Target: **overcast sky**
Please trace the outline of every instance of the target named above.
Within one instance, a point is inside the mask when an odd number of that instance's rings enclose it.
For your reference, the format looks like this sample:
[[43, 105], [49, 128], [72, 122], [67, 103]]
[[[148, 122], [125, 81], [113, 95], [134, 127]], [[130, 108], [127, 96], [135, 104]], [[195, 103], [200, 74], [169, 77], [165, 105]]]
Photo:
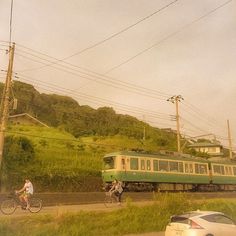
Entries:
[[[229, 118], [234, 147], [236, 149], [236, 53], [236, 0], [88, 0], [14, 0], [12, 24], [12, 41], [16, 43], [14, 63], [14, 72], [18, 73], [18, 80], [34, 85], [37, 90], [44, 93], [54, 93], [71, 96], [78, 101], [80, 105], [89, 105], [94, 108], [105, 106], [113, 107], [118, 113], [129, 114], [147, 122], [156, 127], [175, 129], [176, 125], [171, 115], [175, 115], [175, 105], [165, 100], [174, 95], [180, 95], [185, 99], [178, 105], [181, 119], [181, 134], [191, 136], [203, 135], [211, 133], [215, 134], [217, 139], [227, 145], [227, 120]], [[10, 38], [10, 16], [11, 0], [0, 0], [0, 69], [6, 69], [8, 56], [4, 51]], [[1, 71], [0, 77], [3, 82], [5, 74]]]

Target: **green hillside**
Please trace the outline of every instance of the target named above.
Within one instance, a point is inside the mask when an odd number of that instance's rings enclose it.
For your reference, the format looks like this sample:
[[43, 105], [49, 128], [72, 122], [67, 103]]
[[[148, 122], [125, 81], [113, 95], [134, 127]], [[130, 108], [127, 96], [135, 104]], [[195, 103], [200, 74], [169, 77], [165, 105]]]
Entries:
[[[3, 187], [10, 189], [22, 184], [23, 179], [27, 176], [33, 180], [37, 187], [37, 191], [87, 191], [98, 190], [101, 185], [102, 156], [106, 153], [123, 150], [140, 149], [151, 152], [156, 152], [161, 149], [172, 150], [176, 150], [176, 135], [153, 127], [131, 116], [118, 114], [110, 107], [103, 107], [96, 109], [86, 106], [80, 106], [78, 102], [71, 98], [54, 94], [41, 94], [31, 85], [16, 81], [14, 82], [13, 91], [14, 97], [18, 99], [18, 105], [17, 110], [10, 110], [11, 115], [23, 113], [28, 113], [46, 124], [51, 128], [21, 125], [12, 125], [7, 128], [7, 137], [4, 148], [3, 174], [1, 180]], [[145, 141], [143, 138], [143, 130], [145, 126]], [[0, 91], [4, 85], [0, 83]]]
[[[141, 139], [143, 138], [143, 129], [146, 128], [146, 139], [151, 139], [156, 141], [160, 145], [173, 149], [175, 148], [174, 134], [166, 133], [156, 128], [151, 127], [150, 125], [141, 121], [134, 117], [127, 115], [118, 114], [110, 107], [101, 107], [97, 109], [87, 106], [82, 106], [76, 101], [70, 97], [53, 94], [41, 94], [31, 85], [16, 81], [14, 82], [13, 91], [14, 95], [18, 100], [18, 105], [16, 110], [11, 110], [10, 113], [13, 114], [28, 113], [34, 117], [47, 124], [51, 127], [56, 127], [62, 130], [64, 130], [70, 133], [76, 137], [93, 136], [108, 136], [121, 135]], [[2, 87], [1, 83], [0, 90]]]
[[[131, 137], [119, 135], [109, 136], [89, 136], [76, 138], [71, 134], [56, 128], [49, 128], [36, 126], [20, 125], [12, 125], [8, 127], [4, 151], [4, 174], [3, 183], [7, 189], [13, 189], [20, 185], [25, 177], [30, 177], [37, 187], [37, 191], [90, 191], [99, 190], [101, 186], [101, 179], [102, 159], [103, 155], [107, 153], [121, 150], [142, 149], [153, 152], [158, 150], [158, 146], [156, 142], [151, 139], [145, 141]], [[26, 147], [32, 146], [32, 150]]]

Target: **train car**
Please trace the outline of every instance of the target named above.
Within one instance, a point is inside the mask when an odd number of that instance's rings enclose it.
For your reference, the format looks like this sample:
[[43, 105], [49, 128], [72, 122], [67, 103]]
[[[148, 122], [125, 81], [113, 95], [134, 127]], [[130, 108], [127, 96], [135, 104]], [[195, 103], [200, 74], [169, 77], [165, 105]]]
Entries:
[[128, 191], [141, 191], [148, 190], [173, 191], [177, 190], [180, 191], [204, 189], [205, 187], [210, 185], [210, 179], [209, 162], [203, 159], [195, 158], [188, 158], [179, 156], [159, 154], [154, 155], [134, 152], [118, 152], [105, 155], [103, 159], [104, 164], [104, 168], [102, 172], [102, 177], [104, 182], [109, 184], [115, 179], [122, 181]]
[[211, 162], [210, 166], [211, 170], [211, 183], [214, 185], [216, 185], [218, 190], [231, 191], [236, 190], [236, 163], [230, 162], [225, 162], [227, 161], [223, 162]]

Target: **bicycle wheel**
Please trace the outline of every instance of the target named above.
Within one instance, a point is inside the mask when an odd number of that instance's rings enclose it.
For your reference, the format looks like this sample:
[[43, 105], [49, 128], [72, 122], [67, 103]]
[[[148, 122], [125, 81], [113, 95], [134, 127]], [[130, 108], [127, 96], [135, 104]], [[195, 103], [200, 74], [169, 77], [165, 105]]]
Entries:
[[7, 199], [3, 201], [2, 202], [0, 206], [0, 209], [3, 214], [8, 215], [13, 214], [15, 211], [17, 207], [17, 204], [14, 199]]
[[32, 198], [29, 200], [30, 206], [28, 210], [32, 213], [36, 213], [39, 212], [42, 208], [42, 200], [37, 198]]
[[106, 196], [104, 200], [104, 205], [109, 208], [110, 207], [114, 206], [115, 200], [113, 197], [107, 196]]

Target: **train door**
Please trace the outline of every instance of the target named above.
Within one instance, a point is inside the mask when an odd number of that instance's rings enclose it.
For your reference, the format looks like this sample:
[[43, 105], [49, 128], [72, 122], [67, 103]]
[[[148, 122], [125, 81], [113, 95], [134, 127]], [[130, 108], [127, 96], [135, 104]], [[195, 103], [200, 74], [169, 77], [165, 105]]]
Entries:
[[140, 161], [141, 173], [143, 180], [145, 180], [145, 182], [149, 180], [149, 177], [151, 169], [151, 160], [149, 159], [142, 159], [141, 157]]
[[126, 163], [127, 161], [125, 157], [121, 157], [121, 169], [122, 171], [126, 171]]
[[193, 174], [194, 173], [194, 169], [192, 168], [194, 167], [193, 164], [194, 163], [189, 162], [185, 162], [185, 173]]
[[140, 173], [142, 181], [144, 181], [146, 178], [146, 160], [143, 158], [141, 158], [140, 161], [140, 166], [141, 172]]

